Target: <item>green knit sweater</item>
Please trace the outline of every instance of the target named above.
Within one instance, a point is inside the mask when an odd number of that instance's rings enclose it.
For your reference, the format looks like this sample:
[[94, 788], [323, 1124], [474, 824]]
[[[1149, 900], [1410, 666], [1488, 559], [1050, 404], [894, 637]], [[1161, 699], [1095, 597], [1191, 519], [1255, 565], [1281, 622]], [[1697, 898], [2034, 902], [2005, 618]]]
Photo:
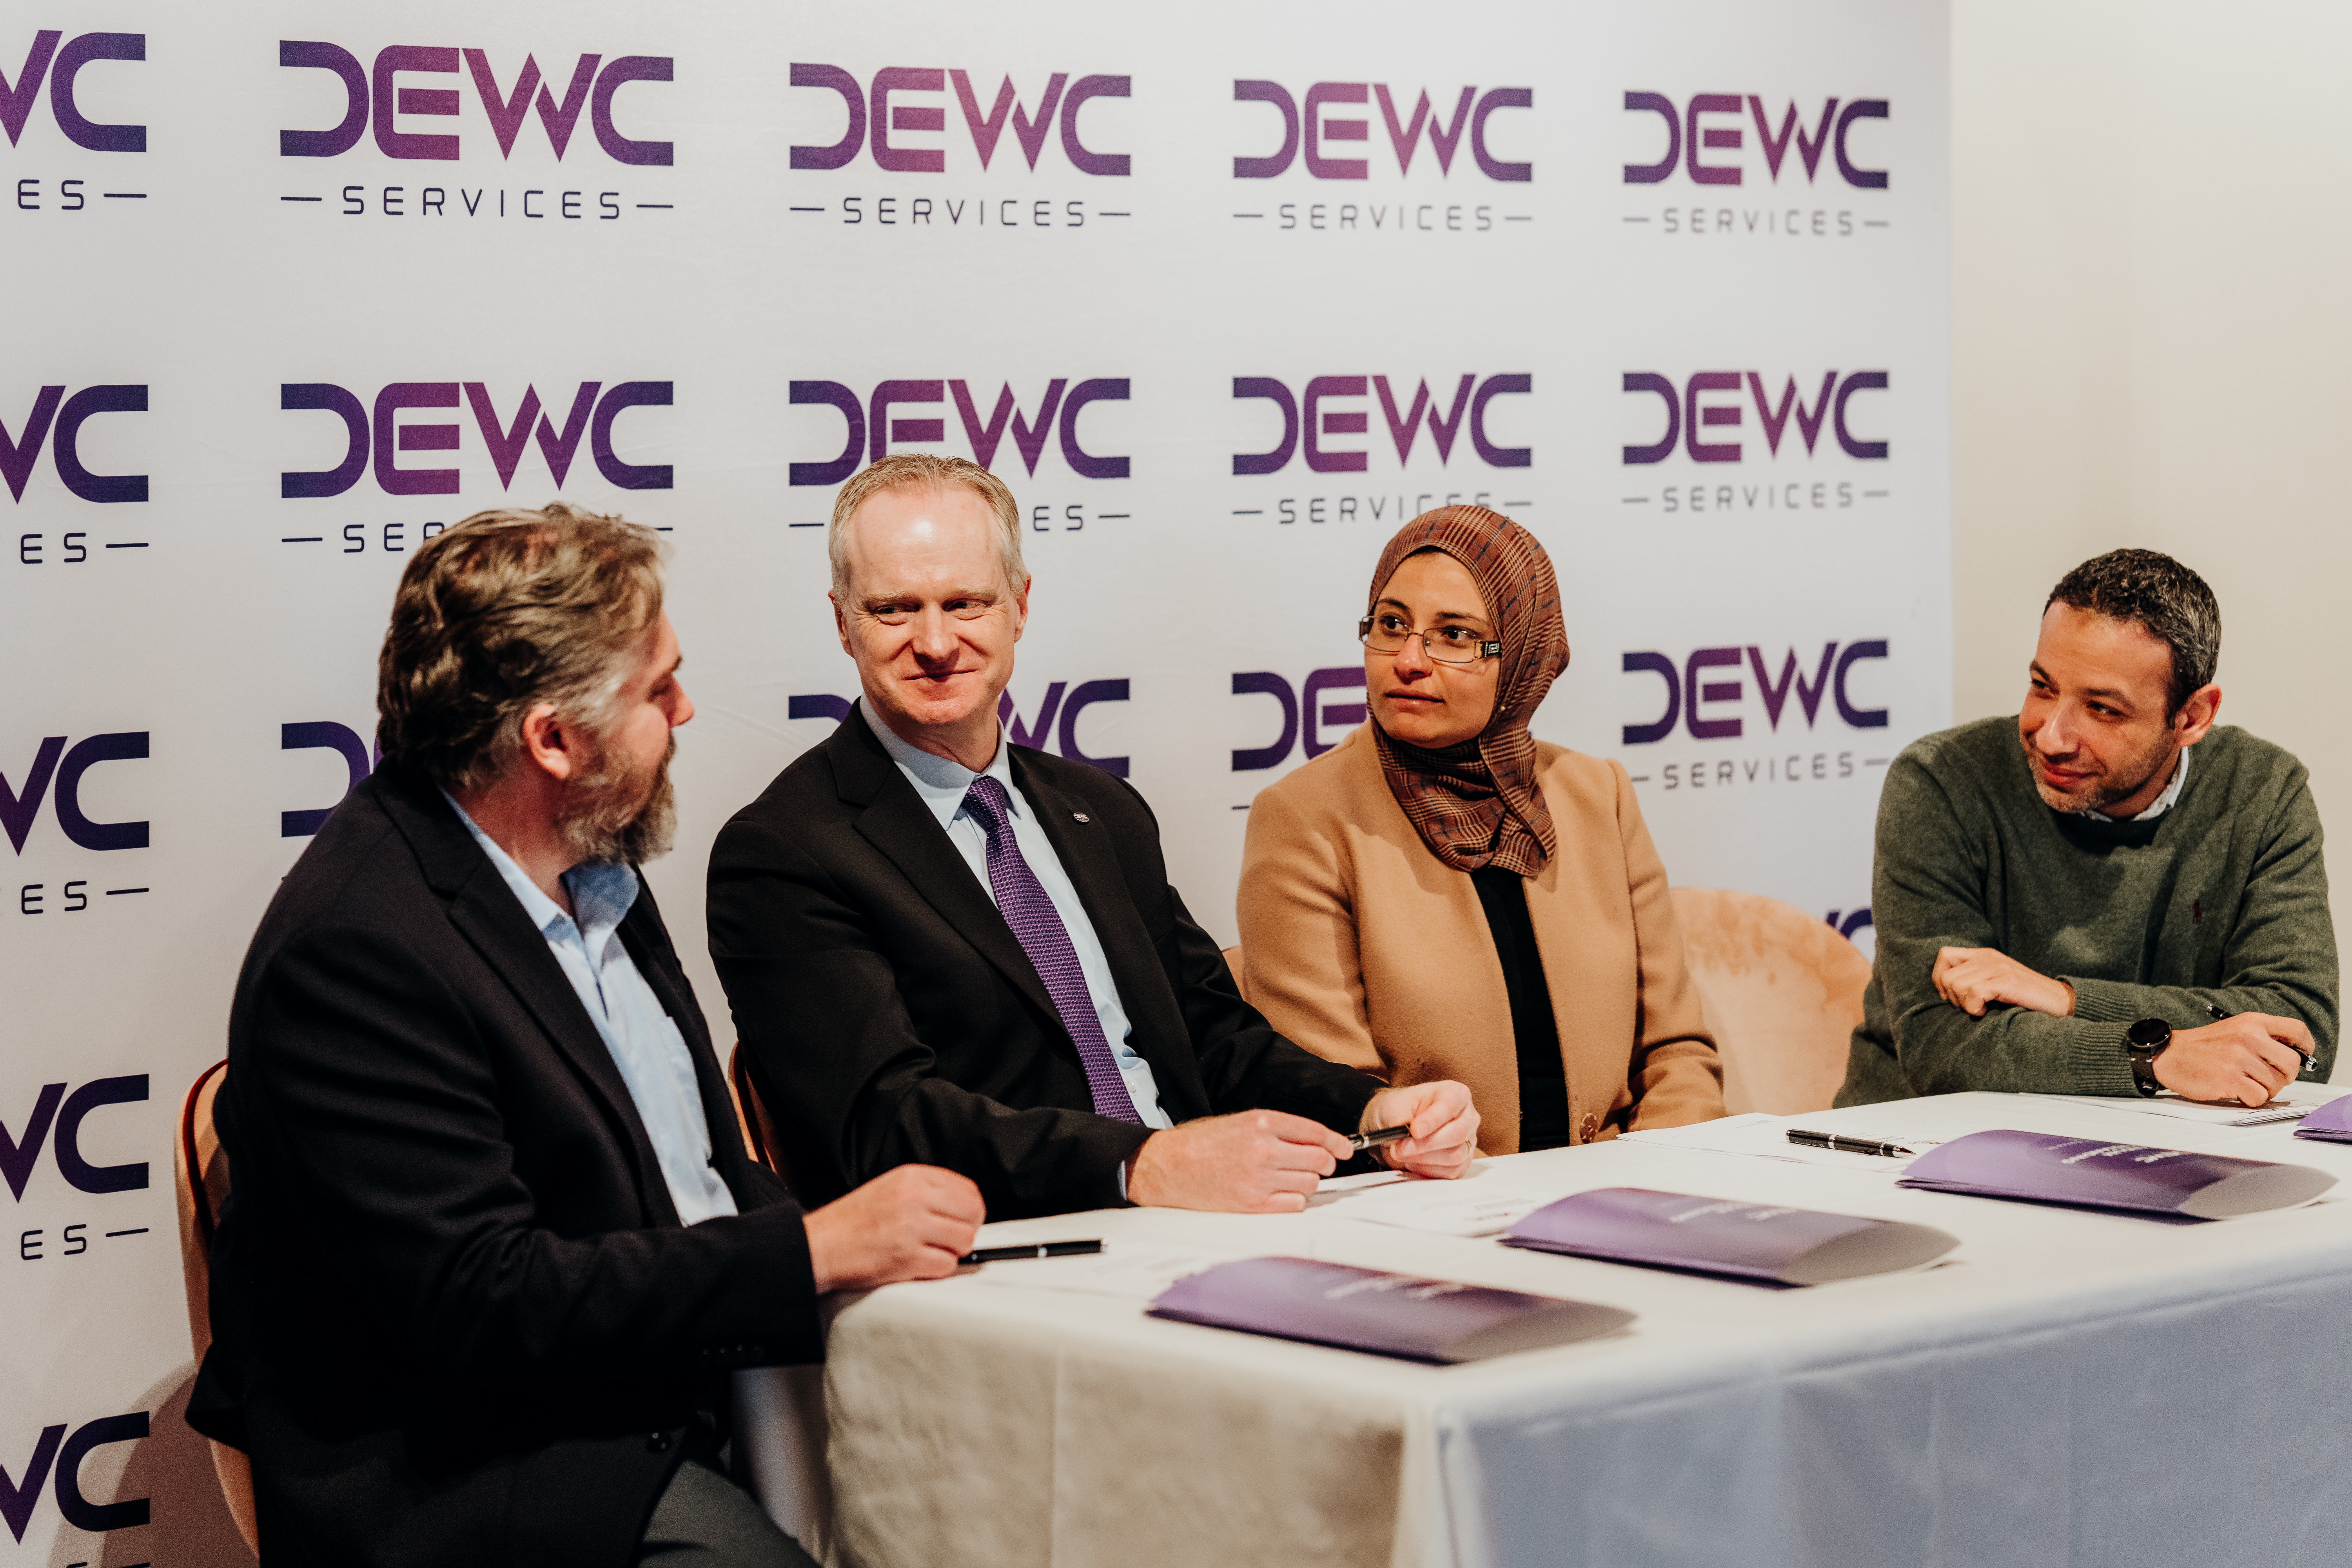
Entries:
[[[2337, 1034], [2337, 964], [2322, 852], [2322, 831], [2304, 766], [2284, 750], [2233, 727], [2215, 727], [2197, 746], [2179, 801], [2152, 823], [2103, 823], [2052, 810], [2039, 798], [2013, 717], [1967, 723], [1912, 743], [1889, 766], [1877, 818], [1873, 911], [1877, 953], [1839, 1106], [1960, 1090], [2031, 1091], [2128, 1097], [2136, 1093], [2123, 1039], [2131, 1021], [2157, 1016], [2183, 1029], [2212, 1022], [2205, 1005], [2300, 1018], [2314, 1034], [2320, 1079], [2332, 1068]], [[1930, 975], [1939, 948], [1989, 947], [2074, 986], [2077, 1005], [2070, 1018], [1997, 1005], [1978, 1020], [1940, 1000]]]

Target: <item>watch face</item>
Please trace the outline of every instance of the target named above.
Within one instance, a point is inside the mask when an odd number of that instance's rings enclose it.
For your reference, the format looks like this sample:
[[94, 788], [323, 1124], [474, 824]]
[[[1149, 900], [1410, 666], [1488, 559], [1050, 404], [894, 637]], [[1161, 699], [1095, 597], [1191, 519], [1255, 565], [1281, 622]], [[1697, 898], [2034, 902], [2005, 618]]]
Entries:
[[2140, 1049], [2155, 1049], [2168, 1043], [2172, 1031], [2168, 1023], [2161, 1019], [2149, 1018], [2137, 1021], [2128, 1027], [2126, 1037], [2130, 1045]]

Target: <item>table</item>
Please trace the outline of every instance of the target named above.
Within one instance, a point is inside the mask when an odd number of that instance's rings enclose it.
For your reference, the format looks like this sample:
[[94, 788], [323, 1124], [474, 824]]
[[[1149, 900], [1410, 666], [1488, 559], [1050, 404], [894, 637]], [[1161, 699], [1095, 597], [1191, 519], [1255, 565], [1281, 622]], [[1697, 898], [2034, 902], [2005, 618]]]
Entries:
[[[1640, 1313], [1625, 1332], [1577, 1345], [1442, 1368], [1145, 1318], [1138, 1302], [960, 1279], [886, 1288], [845, 1305], [832, 1325], [822, 1393], [834, 1503], [804, 1502], [803, 1527], [833, 1563], [865, 1568], [1106, 1564], [1675, 1565], [2344, 1564], [2352, 1546], [2352, 1180], [2312, 1207], [2205, 1225], [1899, 1189], [1886, 1171], [1831, 1169], [1618, 1141], [1491, 1162], [1515, 1185], [1559, 1194], [1622, 1184], [1935, 1224], [1963, 1239], [1949, 1261], [1924, 1271], [1786, 1290], [1524, 1251], [1356, 1221], [1342, 1193], [1296, 1216], [1234, 1216], [1129, 1209], [988, 1226], [981, 1244], [1097, 1235], [1310, 1257], [1611, 1303]], [[2290, 1126], [2231, 1130], [2034, 1097], [1974, 1093], [1795, 1118], [1860, 1136], [1941, 1136], [2000, 1126], [2300, 1162], [2352, 1177], [2352, 1147], [2292, 1139]], [[816, 1419], [814, 1381], [802, 1378], [802, 1421]]]

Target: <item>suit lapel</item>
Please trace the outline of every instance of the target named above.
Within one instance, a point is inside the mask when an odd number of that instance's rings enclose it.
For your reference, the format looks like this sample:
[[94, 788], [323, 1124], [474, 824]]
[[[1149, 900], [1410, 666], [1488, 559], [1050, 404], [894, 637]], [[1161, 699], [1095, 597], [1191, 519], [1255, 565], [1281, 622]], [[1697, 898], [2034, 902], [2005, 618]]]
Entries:
[[649, 1214], [678, 1224], [665, 1182], [647, 1180], [659, 1167], [626, 1084], [567, 977], [509, 888], [438, 794], [395, 785], [383, 792], [388, 813], [415, 849], [429, 885], [449, 901], [450, 921], [532, 1016], [557, 1050], [596, 1096], [616, 1139], [629, 1155], [639, 1197]]
[[854, 712], [824, 744], [833, 763], [838, 794], [845, 803], [864, 807], [854, 822], [857, 831], [899, 870], [928, 904], [1048, 1019], [1059, 1023], [1059, 1016], [1031, 959], [935, 816], [870, 731], [862, 714]]

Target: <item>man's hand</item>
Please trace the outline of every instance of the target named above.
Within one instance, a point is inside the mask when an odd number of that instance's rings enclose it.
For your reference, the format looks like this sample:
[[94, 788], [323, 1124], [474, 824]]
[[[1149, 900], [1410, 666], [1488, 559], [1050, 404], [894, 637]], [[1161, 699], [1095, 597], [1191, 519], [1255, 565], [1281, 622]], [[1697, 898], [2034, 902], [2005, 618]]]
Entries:
[[1973, 1016], [1981, 1017], [1992, 1003], [2005, 1003], [2059, 1017], [2073, 1016], [2075, 996], [2070, 984], [2032, 971], [1993, 948], [1941, 947], [1932, 969], [1932, 982], [1942, 999]]
[[1139, 1205], [1243, 1213], [1300, 1212], [1319, 1181], [1352, 1152], [1346, 1139], [1312, 1121], [1283, 1112], [1261, 1110], [1193, 1121], [1151, 1134], [1135, 1156], [1127, 1191], [1130, 1202]]
[[2154, 1072], [2158, 1083], [2188, 1099], [2214, 1101], [2234, 1100], [2249, 1107], [2263, 1105], [2302, 1071], [2304, 1054], [2314, 1049], [2313, 1037], [2302, 1021], [2246, 1012], [2202, 1027], [2174, 1032], [2169, 1045], [2155, 1058]]
[[909, 1164], [897, 1167], [805, 1215], [804, 1225], [817, 1292], [868, 1289], [899, 1280], [944, 1277], [953, 1271], [984, 1219], [984, 1205], [977, 1185], [961, 1174], [934, 1166]]
[[1368, 1105], [1361, 1126], [1365, 1131], [1408, 1123], [1414, 1129], [1410, 1138], [1381, 1147], [1381, 1155], [1389, 1165], [1414, 1175], [1438, 1179], [1455, 1179], [1466, 1173], [1475, 1154], [1480, 1118], [1465, 1085], [1451, 1080], [1439, 1080], [1384, 1090]]

